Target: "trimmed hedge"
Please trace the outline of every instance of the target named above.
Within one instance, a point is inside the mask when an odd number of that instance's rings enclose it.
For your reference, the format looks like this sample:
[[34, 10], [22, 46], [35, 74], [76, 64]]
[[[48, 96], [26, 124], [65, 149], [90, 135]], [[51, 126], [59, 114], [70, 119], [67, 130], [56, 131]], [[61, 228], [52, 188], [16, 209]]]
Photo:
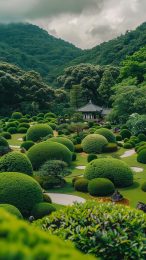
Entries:
[[81, 146], [82, 144], [83, 150], [84, 152], [89, 153], [101, 153], [103, 150], [104, 146], [108, 144], [108, 143], [107, 139], [103, 136], [98, 134], [91, 134], [87, 136], [83, 139]]
[[146, 182], [143, 182], [143, 184], [141, 186], [142, 191], [146, 192]]
[[138, 135], [139, 142], [140, 141], [146, 141], [146, 135], [142, 133]]
[[43, 201], [43, 197], [41, 188], [39, 184], [31, 177], [27, 175], [22, 173], [20, 174], [16, 172], [2, 172], [4, 173], [0, 173], [0, 203], [5, 204], [11, 204], [18, 208], [22, 214], [24, 216], [28, 215], [36, 203], [42, 202]]
[[133, 147], [132, 143], [128, 142], [126, 142], [125, 144], [124, 142], [123, 148], [128, 149], [134, 148]]
[[27, 128], [23, 127], [21, 127], [17, 129], [17, 132], [20, 133], [26, 133], [27, 132]]
[[38, 124], [36, 125], [35, 125], [29, 128], [26, 135], [26, 140], [30, 140], [34, 142], [40, 141], [41, 139], [42, 138], [50, 134], [53, 134], [53, 131], [51, 127], [46, 124]]
[[5, 138], [6, 139], [11, 139], [11, 134], [8, 132], [2, 132], [0, 135], [1, 136]]
[[15, 120], [22, 118], [22, 116], [23, 116], [21, 112], [13, 112], [11, 118], [13, 119], [17, 119]]
[[0, 146], [5, 147], [9, 147], [8, 141], [4, 138], [5, 137], [0, 136]]
[[146, 148], [144, 149], [143, 149], [140, 151], [139, 152], [137, 157], [137, 161], [141, 163], [146, 164]]
[[111, 203], [101, 203], [90, 201], [87, 202], [75, 205], [71, 207], [66, 207], [63, 209], [55, 212], [48, 217], [36, 222], [41, 228], [50, 233], [52, 233], [60, 237], [65, 240], [69, 240], [73, 241], [76, 247], [80, 250], [87, 254], [92, 254], [103, 259], [113, 260], [122, 259], [146, 259], [145, 243], [146, 233], [145, 235], [146, 225], [146, 215], [141, 211], [120, 205], [115, 205]]
[[[70, 242], [64, 242], [60, 239], [54, 236], [46, 234], [46, 233], [36, 228], [31, 226], [27, 223], [21, 220], [16, 219], [15, 217], [4, 211], [4, 209], [0, 209], [0, 242], [1, 249], [0, 252], [0, 259], [19, 260], [29, 259], [33, 260], [35, 259], [52, 260], [56, 260], [60, 259], [65, 260], [73, 260], [78, 259], [82, 260], [85, 259], [85, 256], [80, 253], [72, 246]], [[87, 260], [92, 260], [95, 258], [91, 256], [86, 256]]]
[[56, 209], [52, 204], [46, 202], [43, 202], [39, 203], [35, 204], [35, 205], [32, 210], [31, 213], [32, 216], [36, 219], [40, 219], [47, 215], [49, 215], [53, 212], [57, 210]]
[[78, 153], [82, 153], [83, 152], [83, 148], [82, 148], [81, 144], [76, 144], [75, 147], [75, 152]]
[[24, 148], [27, 152], [35, 143], [33, 141], [25, 141], [21, 144], [20, 148]]
[[97, 155], [95, 154], [89, 154], [87, 158], [87, 161], [88, 163], [92, 161], [93, 160], [97, 159]]
[[96, 130], [95, 134], [99, 134], [103, 136], [107, 139], [107, 141], [111, 143], [115, 143], [116, 142], [116, 138], [112, 131], [106, 128], [101, 128], [97, 130]]
[[48, 140], [48, 141], [60, 143], [64, 145], [72, 152], [74, 152], [74, 148], [75, 150], [73, 142], [67, 138], [63, 137], [53, 137]]
[[116, 141], [122, 141], [122, 136], [121, 135], [117, 135], [116, 137]]
[[9, 134], [13, 134], [17, 133], [17, 128], [15, 127], [11, 127], [7, 129], [7, 132], [11, 133]]
[[128, 129], [124, 129], [122, 130], [121, 130], [120, 134], [122, 137], [122, 139], [129, 138], [131, 137], [131, 133]]
[[116, 143], [108, 143], [108, 144], [104, 146], [103, 151], [103, 152], [107, 153], [112, 152], [116, 152], [118, 149], [118, 147]]
[[6, 210], [6, 211], [20, 219], [24, 218], [23, 217], [20, 211], [14, 206], [10, 204], [0, 204], [0, 208], [2, 208]]
[[0, 158], [0, 172], [17, 172], [24, 173], [30, 175], [34, 174], [33, 173], [33, 170], [32, 165], [30, 161], [26, 155], [19, 152], [11, 152], [5, 155]]
[[88, 180], [84, 178], [80, 178], [76, 180], [74, 184], [75, 190], [83, 192], [87, 192], [88, 190], [88, 186], [89, 180]]
[[124, 162], [118, 159], [112, 158], [101, 158], [92, 161], [88, 164], [85, 170], [84, 177], [90, 180], [97, 178], [107, 178], [113, 182], [116, 187], [124, 187], [129, 186], [133, 184], [133, 173], [130, 167]]
[[60, 160], [64, 161], [68, 164], [70, 164], [72, 160], [72, 154], [69, 149], [65, 146], [59, 143], [53, 142], [43, 141], [45, 142], [42, 142], [33, 146], [28, 150], [27, 155], [31, 162], [33, 166], [34, 170], [39, 169], [39, 167], [47, 161], [50, 160]]
[[90, 194], [90, 195], [95, 196], [104, 196], [111, 195], [113, 194], [115, 189], [114, 185], [109, 179], [103, 178], [98, 178], [94, 179], [90, 181], [89, 182], [88, 186], [88, 190]]

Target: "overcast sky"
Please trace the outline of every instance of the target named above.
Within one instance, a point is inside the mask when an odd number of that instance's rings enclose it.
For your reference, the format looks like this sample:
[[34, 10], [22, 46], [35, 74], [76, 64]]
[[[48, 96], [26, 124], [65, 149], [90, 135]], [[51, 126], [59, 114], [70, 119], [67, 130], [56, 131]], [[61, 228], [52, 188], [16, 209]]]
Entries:
[[40, 26], [47, 30], [50, 34], [68, 41], [81, 48], [90, 48], [102, 42], [113, 38], [128, 30], [134, 29], [143, 22], [146, 21], [146, 0], [0, 0], [0, 22], [14, 22], [27, 21]]

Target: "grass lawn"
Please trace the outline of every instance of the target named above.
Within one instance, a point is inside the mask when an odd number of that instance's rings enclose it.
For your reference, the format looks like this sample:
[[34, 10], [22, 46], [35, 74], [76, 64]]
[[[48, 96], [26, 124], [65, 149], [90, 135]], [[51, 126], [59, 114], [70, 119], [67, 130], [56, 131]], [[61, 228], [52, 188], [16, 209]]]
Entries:
[[21, 138], [26, 134], [13, 134], [11, 139], [9, 140], [8, 141], [10, 145], [15, 146], [20, 146], [23, 141], [18, 140]]

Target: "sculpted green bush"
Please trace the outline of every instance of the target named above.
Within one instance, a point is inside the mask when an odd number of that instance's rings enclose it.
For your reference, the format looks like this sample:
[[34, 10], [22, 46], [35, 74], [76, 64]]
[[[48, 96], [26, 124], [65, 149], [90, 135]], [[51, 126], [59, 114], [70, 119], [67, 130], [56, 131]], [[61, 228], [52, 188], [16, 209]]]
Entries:
[[50, 141], [60, 143], [64, 145], [72, 152], [74, 152], [74, 145], [72, 141], [67, 138], [63, 137], [53, 137], [48, 140]]
[[87, 192], [88, 190], [88, 185], [89, 181], [87, 179], [83, 178], [80, 178], [76, 180], [74, 184], [75, 190], [83, 192]]
[[11, 139], [11, 134], [8, 132], [2, 132], [0, 135], [1, 136], [5, 138], [6, 139]]
[[87, 158], [88, 163], [92, 161], [93, 160], [97, 159], [97, 155], [95, 154], [89, 154]]
[[146, 259], [145, 242], [146, 236], [145, 232], [146, 226], [146, 215], [140, 211], [127, 207], [120, 205], [116, 205], [109, 203], [100, 203], [91, 201], [81, 204], [77, 204], [71, 207], [67, 207], [61, 210], [57, 211], [53, 213], [48, 217], [36, 222], [43, 229], [48, 232], [48, 236], [51, 232], [65, 240], [69, 240], [73, 241], [77, 248], [87, 254], [89, 253], [101, 258], [102, 259], [112, 260], [123, 259]]
[[122, 137], [122, 139], [129, 138], [131, 137], [131, 133], [128, 129], [124, 129], [122, 130], [121, 130], [120, 134]]
[[31, 213], [32, 216], [36, 219], [40, 219], [47, 215], [49, 215], [53, 212], [57, 210], [56, 209], [52, 204], [46, 202], [43, 202], [39, 203], [35, 204], [35, 205], [32, 210]]
[[14, 206], [10, 204], [0, 204], [0, 209], [3, 208], [4, 209], [11, 214], [16, 216], [18, 218], [22, 219], [23, 217], [20, 211]]
[[94, 179], [90, 181], [89, 180], [88, 188], [89, 194], [93, 196], [104, 196], [111, 195], [113, 194], [115, 189], [114, 185], [109, 179], [103, 178], [96, 178]]
[[116, 138], [112, 131], [106, 128], [101, 128], [97, 130], [96, 129], [95, 134], [99, 134], [105, 137], [108, 141], [108, 142], [112, 143], [116, 142]]
[[53, 131], [51, 127], [46, 124], [38, 124], [36, 125], [35, 125], [29, 128], [26, 135], [26, 140], [30, 140], [36, 142], [42, 140], [40, 139], [50, 134], [53, 134]]
[[107, 139], [103, 136], [98, 134], [91, 134], [87, 136], [83, 139], [82, 143], [83, 151], [87, 153], [101, 153], [103, 150], [104, 146], [108, 144], [108, 143]]
[[11, 118], [13, 119], [17, 119], [15, 120], [22, 118], [22, 116], [23, 116], [21, 112], [13, 112]]
[[129, 186], [133, 184], [133, 173], [130, 167], [124, 162], [118, 159], [112, 158], [100, 158], [90, 162], [87, 166], [85, 170], [84, 177], [90, 180], [94, 179], [95, 178], [107, 178], [113, 182], [116, 187], [124, 187]]
[[26, 151], [30, 149], [35, 143], [32, 141], [24, 141], [21, 145], [20, 147], [25, 149]]
[[116, 143], [108, 143], [108, 144], [104, 146], [103, 151], [104, 152], [106, 153], [115, 152], [118, 150], [118, 147]]
[[139, 152], [137, 157], [137, 161], [141, 163], [146, 164], [146, 148], [145, 148], [140, 151]]
[[26, 155], [22, 153], [18, 152], [11, 152], [7, 154], [2, 156], [0, 159], [0, 172], [16, 172], [25, 173], [29, 175], [31, 175], [33, 174], [33, 170], [32, 165], [30, 161]]

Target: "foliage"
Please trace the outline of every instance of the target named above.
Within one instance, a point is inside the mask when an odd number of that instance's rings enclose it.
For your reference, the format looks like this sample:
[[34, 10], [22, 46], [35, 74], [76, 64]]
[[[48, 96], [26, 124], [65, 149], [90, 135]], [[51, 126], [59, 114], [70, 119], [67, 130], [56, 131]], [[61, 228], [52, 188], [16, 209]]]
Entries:
[[95, 154], [89, 154], [87, 158], [87, 161], [88, 163], [95, 159], [97, 159], [97, 155]]
[[13, 112], [11, 118], [14, 119], [18, 120], [19, 119], [23, 117], [21, 116], [23, 116], [21, 112]]
[[65, 137], [53, 137], [49, 139], [49, 141], [54, 142], [60, 143], [67, 147], [71, 152], [74, 152], [74, 143], [73, 145], [72, 141]]
[[8, 204], [0, 204], [0, 208], [3, 208], [4, 209], [9, 213], [17, 217], [18, 218], [22, 219], [23, 217], [21, 213], [15, 206]]
[[87, 179], [83, 178], [80, 178], [76, 180], [74, 184], [75, 190], [83, 192], [87, 192], [88, 190], [88, 185], [89, 181]]
[[41, 139], [42, 138], [50, 134], [53, 134], [53, 130], [52, 129], [49, 125], [45, 124], [37, 124], [28, 129], [26, 136], [26, 139], [29, 140], [33, 141], [34, 142], [40, 141]]
[[124, 142], [123, 148], [128, 149], [134, 148], [133, 147], [133, 146], [130, 142], [126, 142], [125, 144]]
[[129, 186], [133, 184], [133, 173], [129, 166], [123, 161], [113, 158], [100, 158], [90, 162], [87, 166], [85, 170], [84, 177], [90, 180], [96, 178], [107, 178], [113, 182], [116, 187], [124, 187]]
[[131, 133], [128, 129], [124, 129], [122, 130], [121, 130], [120, 134], [122, 137], [122, 139], [129, 138], [131, 137]]
[[137, 113], [135, 113], [131, 115], [128, 120], [127, 123], [128, 128], [132, 130], [131, 131], [133, 135], [137, 135], [141, 133], [146, 133], [146, 116], [144, 115], [140, 115]]
[[141, 186], [142, 191], [146, 192], [146, 182], [143, 182]]
[[83, 149], [81, 144], [76, 144], [75, 147], [75, 151], [76, 153], [80, 153], [83, 152]]
[[118, 149], [118, 147], [116, 143], [108, 143], [108, 144], [104, 146], [103, 151], [103, 152], [107, 153], [112, 152], [116, 152]]
[[67, 172], [67, 168], [66, 170], [67, 165], [64, 161], [58, 160], [50, 160], [46, 161], [40, 168], [39, 171], [39, 176], [43, 177], [52, 176], [60, 176], [64, 177], [64, 176], [68, 175]]
[[4, 137], [6, 139], [11, 139], [11, 134], [8, 132], [2, 132], [1, 134], [0, 132], [0, 136]]
[[2, 172], [4, 173], [0, 173], [0, 203], [5, 204], [11, 204], [18, 208], [23, 215], [28, 215], [36, 203], [42, 202], [43, 199], [42, 192], [40, 185], [31, 177], [25, 174], [20, 174], [16, 172]]
[[50, 197], [47, 193], [43, 193], [43, 201], [45, 202], [52, 203], [52, 201]]
[[56, 211], [55, 207], [51, 204], [50, 203], [42, 202], [40, 203], [35, 204], [35, 205], [32, 210], [31, 213], [32, 216], [36, 219], [40, 219], [47, 215], [49, 215], [53, 212]]
[[115, 205], [110, 203], [100, 203], [91, 201], [93, 202], [80, 203], [82, 204], [77, 204], [71, 207], [67, 207], [61, 210], [54, 213], [48, 217], [35, 223], [48, 232], [48, 236], [51, 233], [55, 234], [65, 240], [69, 240], [73, 241], [77, 248], [86, 253], [86, 254], [90, 253], [100, 257], [104, 259], [112, 260], [123, 259], [145, 259], [146, 254], [145, 249], [145, 240], [146, 218], [144, 214], [140, 211], [119, 205]]
[[122, 136], [121, 135], [117, 135], [116, 137], [116, 141], [122, 141]]
[[140, 151], [139, 152], [137, 157], [137, 161], [141, 163], [146, 164], [146, 148], [145, 148]]
[[108, 142], [112, 143], [116, 142], [116, 140], [115, 136], [112, 132], [112, 131], [106, 128], [100, 128], [96, 130], [95, 133], [98, 134], [103, 135], [108, 141]]
[[50, 160], [61, 160], [67, 163], [68, 164], [70, 164], [72, 160], [72, 154], [68, 148], [62, 144], [54, 142], [50, 142], [47, 141], [43, 142], [42, 142], [33, 146], [28, 150], [27, 155], [30, 160], [32, 164], [34, 169], [39, 169], [39, 167], [47, 161]]
[[13, 134], [17, 133], [17, 128], [15, 127], [10, 127], [6, 130], [11, 134]]
[[146, 135], [142, 133], [141, 132], [138, 136], [139, 141], [146, 141]]
[[11, 152], [7, 154], [2, 156], [0, 159], [0, 172], [17, 172], [24, 173], [28, 175], [32, 175], [33, 173], [33, 171], [31, 163], [27, 156], [25, 154], [18, 152]]
[[26, 133], [27, 132], [27, 128], [23, 127], [21, 127], [17, 129], [17, 132], [20, 133]]
[[25, 149], [27, 152], [35, 143], [32, 141], [24, 141], [21, 145], [20, 147]]
[[83, 151], [87, 153], [100, 153], [102, 152], [105, 145], [109, 143], [108, 142], [107, 139], [103, 136], [99, 134], [91, 134], [87, 136], [83, 139], [82, 143]]
[[10, 146], [9, 145], [7, 141], [4, 137], [0, 136], [0, 146], [6, 147]]
[[90, 195], [95, 196], [105, 196], [113, 194], [115, 189], [114, 185], [109, 179], [103, 178], [96, 178], [90, 181], [89, 182], [88, 186], [88, 190], [90, 194]]

